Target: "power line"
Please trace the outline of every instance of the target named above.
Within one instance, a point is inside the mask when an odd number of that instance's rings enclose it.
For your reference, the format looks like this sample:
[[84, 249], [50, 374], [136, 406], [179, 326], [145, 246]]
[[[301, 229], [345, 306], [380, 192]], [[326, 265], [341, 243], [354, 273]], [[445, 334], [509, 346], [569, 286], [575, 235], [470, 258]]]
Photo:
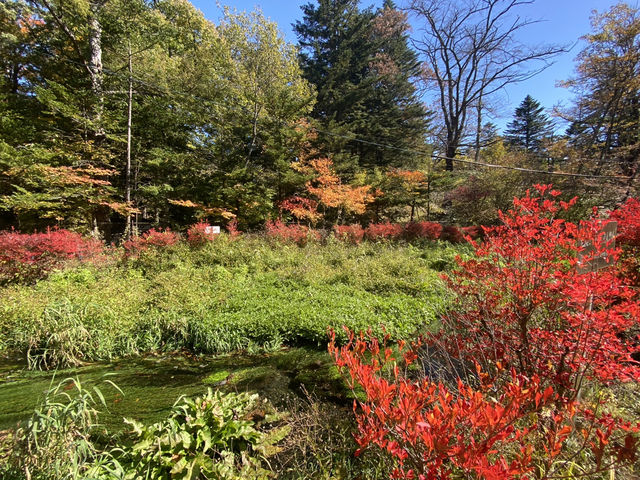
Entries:
[[449, 160], [460, 163], [490, 168], [506, 169], [524, 172], [549, 175], [591, 178], [629, 180], [634, 177], [611, 175], [604, 175], [578, 174], [566, 172], [554, 172], [503, 165], [493, 164], [443, 156], [413, 149], [409, 149], [386, 144], [379, 143], [339, 134], [333, 132], [325, 131], [312, 127], [316, 132], [356, 142], [373, 146], [429, 156], [434, 159], [443, 160]]
[[588, 178], [616, 179], [623, 180], [629, 180], [634, 177], [611, 175], [580, 174], [565, 172], [551, 172], [543, 170], [531, 169], [504, 165], [490, 164], [489, 163], [466, 160], [434, 155], [433, 157], [439, 159], [450, 160], [461, 163], [490, 168], [497, 168], [506, 169], [530, 173], [561, 176]]

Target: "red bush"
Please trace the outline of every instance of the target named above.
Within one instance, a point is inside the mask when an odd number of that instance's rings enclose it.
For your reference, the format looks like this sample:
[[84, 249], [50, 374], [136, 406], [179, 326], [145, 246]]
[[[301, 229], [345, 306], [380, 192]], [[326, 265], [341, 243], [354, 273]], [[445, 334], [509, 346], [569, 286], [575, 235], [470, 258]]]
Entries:
[[238, 222], [236, 218], [234, 218], [227, 224], [226, 229], [231, 238], [239, 237], [238, 236], [242, 233], [238, 228]]
[[618, 234], [616, 241], [622, 246], [622, 251], [619, 263], [619, 268], [623, 278], [627, 279], [629, 283], [637, 288], [640, 287], [640, 201], [632, 198], [626, 201], [623, 205], [611, 213], [610, 218], [618, 222]]
[[296, 224], [287, 225], [279, 219], [277, 220], [267, 222], [265, 226], [265, 233], [268, 238], [272, 238], [285, 243], [294, 243], [300, 246], [306, 245], [309, 240], [319, 240], [320, 238], [319, 232], [302, 225]]
[[[588, 475], [606, 471], [614, 464], [633, 463], [636, 454], [638, 426], [616, 420], [608, 415], [595, 414], [593, 410], [563, 398], [537, 376], [528, 377], [515, 371], [496, 370], [497, 375], [503, 374], [504, 380], [497, 383], [476, 365], [473, 388], [459, 380], [452, 385], [434, 381], [425, 375], [412, 379], [403, 373], [418, 357], [420, 342], [405, 350], [405, 344], [399, 344], [399, 359], [395, 358], [391, 350], [374, 338], [356, 337], [349, 331], [349, 343], [337, 348], [333, 332], [328, 349], [339, 370], [346, 378], [349, 385], [363, 400], [353, 403], [358, 427], [356, 440], [360, 447], [356, 454], [369, 447], [377, 447], [391, 456], [397, 465], [392, 478], [435, 480], [471, 478], [494, 480], [534, 478], [565, 478], [554, 470], [554, 459], [582, 458], [581, 473]], [[575, 433], [574, 442], [568, 442], [569, 436]]]
[[134, 237], [123, 244], [127, 256], [134, 256], [152, 248], [164, 248], [178, 243], [180, 239], [179, 235], [169, 229], [162, 231], [158, 231], [152, 228], [147, 232], [140, 236]]
[[440, 238], [443, 240], [448, 241], [452, 243], [461, 243], [465, 242], [463, 231], [457, 227], [453, 226], [443, 226], [442, 232]]
[[[591, 262], [603, 257], [617, 259], [620, 254], [603, 236], [602, 229], [607, 220], [592, 219], [575, 224], [556, 217], [574, 203], [554, 200], [560, 193], [540, 184], [535, 192], [514, 200], [514, 208], [501, 215], [503, 226], [487, 229], [488, 235], [482, 243], [472, 243], [476, 254], [471, 260], [458, 259], [459, 269], [444, 278], [459, 300], [442, 321], [442, 329], [405, 352], [403, 343], [398, 346], [403, 358], [396, 360], [391, 350], [373, 338], [350, 336], [348, 345], [338, 348], [333, 334], [329, 349], [338, 367], [363, 400], [354, 404], [358, 426], [357, 440], [362, 448], [376, 446], [391, 455], [398, 465], [393, 478], [428, 479], [475, 478], [483, 479], [566, 478], [566, 467], [580, 458], [580, 477], [594, 476], [610, 470], [617, 464], [631, 464], [637, 459], [639, 424], [632, 425], [608, 413], [605, 400], [581, 395], [582, 385], [640, 380], [640, 364], [633, 359], [640, 311], [639, 295], [614, 263], [596, 271]], [[447, 368], [443, 383], [430, 378], [434, 368]], [[418, 368], [404, 368], [419, 358]], [[468, 368], [475, 363], [475, 373]]]
[[363, 239], [365, 231], [359, 224], [354, 224], [352, 225], [338, 225], [334, 226], [334, 234], [337, 239], [349, 242], [353, 244], [359, 244]]
[[[601, 240], [601, 231], [604, 221], [595, 218], [576, 224], [556, 218], [556, 214], [574, 203], [557, 202], [553, 197], [560, 194], [546, 186], [538, 186], [539, 196], [529, 193], [523, 198], [514, 200], [514, 208], [501, 216], [502, 226], [488, 229], [489, 234], [484, 242], [475, 245], [475, 258], [465, 261], [459, 260], [459, 269], [445, 277], [450, 288], [458, 295], [461, 303], [442, 320], [448, 335], [442, 342], [453, 354], [472, 359], [482, 359], [485, 369], [497, 362], [527, 375], [537, 374], [568, 395], [574, 395], [585, 377], [605, 381], [640, 378], [640, 365], [631, 358], [636, 349], [635, 342], [626, 334], [637, 328], [640, 311], [638, 292], [631, 288], [616, 264], [592, 273], [583, 271], [588, 261], [604, 255], [617, 260], [619, 253]], [[594, 252], [585, 252], [585, 244], [594, 245]]]
[[373, 241], [382, 240], [396, 240], [402, 238], [403, 232], [404, 230], [402, 224], [393, 224], [389, 222], [377, 224], [373, 223], [368, 226], [365, 231], [365, 237], [369, 240]]
[[[482, 237], [484, 233], [481, 227], [466, 227], [462, 229], [455, 227], [443, 227], [440, 223], [423, 221], [408, 223], [406, 225], [388, 222], [382, 223], [371, 223], [363, 232], [363, 237], [370, 241], [387, 240], [396, 240], [405, 239], [409, 241], [420, 239], [436, 240], [441, 239], [456, 243], [460, 243], [464, 242], [467, 235], [474, 239]], [[359, 243], [360, 239], [360, 225], [351, 225], [349, 226], [335, 226], [336, 237], [348, 240], [354, 243]]]
[[469, 227], [464, 227], [461, 229], [464, 236], [467, 237], [471, 238], [473, 240], [481, 239], [484, 238], [484, 231], [483, 227], [479, 226], [467, 226]]
[[614, 220], [618, 221], [618, 232], [617, 241], [628, 246], [640, 247], [640, 201], [631, 197], [620, 207], [611, 213], [610, 218]]
[[217, 234], [207, 233], [207, 229], [212, 226], [204, 222], [200, 222], [193, 225], [188, 229], [187, 234], [187, 240], [188, 244], [192, 247], [199, 247], [203, 246], [208, 243], [214, 241]]
[[[616, 260], [620, 254], [603, 236], [602, 230], [607, 221], [594, 218], [575, 224], [556, 217], [575, 203], [554, 200], [560, 193], [543, 184], [515, 201], [512, 209], [501, 215], [502, 226], [489, 228], [484, 242], [472, 242], [476, 255], [468, 260], [458, 259], [459, 268], [444, 278], [459, 300], [442, 319], [442, 329], [405, 351], [402, 342], [398, 348], [404, 357], [396, 361], [391, 350], [372, 338], [350, 336], [349, 343], [338, 349], [333, 335], [329, 349], [338, 367], [363, 400], [354, 404], [358, 426], [357, 440], [362, 448], [376, 446], [391, 455], [398, 465], [393, 478], [428, 479], [475, 478], [483, 479], [566, 478], [566, 467], [580, 458], [580, 477], [600, 475], [618, 464], [631, 464], [637, 459], [640, 424], [631, 424], [615, 417], [605, 399], [583, 394], [584, 387], [640, 379], [640, 363], [634, 360], [640, 315], [639, 295], [615, 263], [596, 271], [591, 262], [603, 257]], [[404, 368], [419, 358], [418, 368]], [[446, 373], [438, 376], [439, 367]]]
[[52, 270], [60, 267], [66, 262], [72, 259], [84, 261], [95, 258], [102, 251], [103, 245], [98, 240], [85, 238], [79, 234], [66, 230], [59, 230], [55, 229], [44, 233], [24, 234], [13, 231], [0, 232], [0, 283], [15, 281], [33, 281], [43, 277]]
[[418, 239], [423, 239], [436, 240], [440, 238], [443, 228], [441, 224], [434, 222], [428, 222], [415, 222], [406, 224], [404, 231], [405, 238], [409, 240]]

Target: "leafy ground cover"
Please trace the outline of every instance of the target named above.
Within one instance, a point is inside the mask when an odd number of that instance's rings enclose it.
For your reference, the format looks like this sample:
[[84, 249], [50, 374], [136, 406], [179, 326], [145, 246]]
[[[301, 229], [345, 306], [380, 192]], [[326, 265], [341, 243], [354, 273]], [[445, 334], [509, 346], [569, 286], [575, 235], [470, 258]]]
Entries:
[[[0, 350], [6, 359], [0, 369], [0, 429], [4, 452], [0, 451], [0, 466], [6, 459], [9, 478], [24, 478], [20, 455], [33, 460], [30, 469], [39, 478], [61, 478], [73, 471], [76, 477], [110, 478], [102, 467], [123, 473], [132, 459], [109, 455], [112, 447], [128, 452], [134, 439], [123, 417], [142, 422], [142, 433], [147, 427], [168, 433], [177, 426], [172, 406], [183, 394], [194, 399], [210, 388], [222, 392], [254, 392], [286, 413], [287, 434], [269, 464], [280, 478], [353, 478], [367, 472], [367, 477], [385, 477], [386, 466], [375, 455], [354, 459], [353, 419], [349, 413], [353, 393], [347, 390], [325, 350], [328, 328], [346, 325], [404, 338], [434, 326], [450, 300], [438, 275], [453, 266], [455, 256], [467, 248], [443, 243], [419, 245], [372, 243], [354, 245], [329, 239], [325, 244], [312, 243], [304, 247], [251, 236], [237, 238], [222, 235], [211, 242], [172, 242], [147, 248], [130, 249], [120, 260], [56, 271], [33, 285], [9, 285], [0, 292], [0, 322], [3, 333]], [[39, 425], [43, 409], [61, 413], [46, 424], [50, 444], [34, 446], [28, 425]], [[55, 455], [60, 447], [80, 454], [47, 473], [37, 459]], [[119, 387], [100, 386], [105, 404], [94, 406], [101, 414], [94, 416], [88, 393], [107, 376]], [[66, 377], [75, 377], [85, 390], [77, 391], [71, 382], [57, 390], [56, 399], [48, 397], [41, 405], [43, 393]], [[75, 412], [86, 420], [81, 428], [67, 428], [66, 421], [77, 425]], [[285, 345], [308, 345], [303, 348], [281, 348]], [[20, 421], [23, 430], [10, 430]], [[219, 357], [210, 353], [236, 352]], [[226, 478], [236, 478], [233, 467]], [[192, 459], [202, 458], [196, 450]]]
[[222, 236], [194, 251], [183, 243], [141, 251], [134, 257], [125, 257], [120, 263], [100, 267], [88, 266], [57, 272], [31, 286], [10, 286], [0, 292], [0, 327], [4, 333], [0, 343], [0, 352], [16, 351], [27, 355], [31, 367], [47, 368], [80, 364], [87, 361], [107, 360], [141, 352], [184, 349], [196, 353], [216, 353], [243, 350], [276, 349], [283, 345], [325, 345], [328, 328], [346, 325], [355, 330], [372, 329], [380, 334], [384, 329], [395, 338], [404, 338], [433, 325], [450, 300], [438, 274], [453, 265], [455, 256], [467, 247], [434, 242], [421, 246], [368, 243], [353, 245], [331, 241], [323, 245], [315, 244], [302, 248], [258, 238]]

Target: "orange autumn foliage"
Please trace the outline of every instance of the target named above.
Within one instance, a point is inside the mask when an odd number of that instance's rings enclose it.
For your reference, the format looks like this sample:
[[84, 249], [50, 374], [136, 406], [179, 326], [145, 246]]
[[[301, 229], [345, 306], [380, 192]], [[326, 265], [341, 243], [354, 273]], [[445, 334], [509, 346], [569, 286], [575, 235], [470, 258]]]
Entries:
[[308, 193], [317, 198], [318, 202], [326, 207], [340, 209], [346, 213], [363, 214], [366, 210], [367, 205], [375, 199], [370, 185], [358, 186], [343, 184], [340, 178], [335, 172], [332, 161], [328, 158], [315, 158], [313, 159], [302, 159], [294, 165], [294, 169], [302, 173], [313, 175], [313, 180], [308, 181], [305, 186]]

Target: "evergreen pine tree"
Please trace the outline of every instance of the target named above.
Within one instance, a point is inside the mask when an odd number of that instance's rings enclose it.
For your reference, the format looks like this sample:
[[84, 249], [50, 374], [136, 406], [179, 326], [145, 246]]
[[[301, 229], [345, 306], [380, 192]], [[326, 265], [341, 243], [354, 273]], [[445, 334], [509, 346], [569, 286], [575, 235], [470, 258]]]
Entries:
[[[416, 95], [411, 78], [417, 74], [418, 64], [415, 53], [408, 46], [406, 32], [408, 28], [405, 15], [397, 11], [392, 2], [387, 1], [377, 13], [370, 10], [359, 10], [357, 0], [319, 0], [317, 5], [310, 3], [302, 7], [304, 18], [293, 26], [299, 40], [301, 65], [306, 79], [315, 85], [318, 94], [313, 116], [323, 129], [332, 130], [344, 137], [354, 136], [378, 143], [388, 143], [406, 148], [423, 146], [426, 127], [426, 112]], [[333, 142], [325, 136], [328, 144], [322, 145], [333, 154], [345, 149], [363, 167], [407, 164], [412, 160], [407, 153], [351, 141]], [[338, 168], [346, 161], [337, 160]]]
[[540, 153], [543, 139], [552, 134], [552, 127], [551, 122], [539, 102], [529, 95], [527, 95], [518, 108], [516, 108], [513, 121], [508, 124], [505, 132], [505, 136], [509, 144], [517, 148], [520, 148], [530, 153]]
[[[369, 101], [365, 104], [368, 117], [362, 129], [387, 144], [391, 144], [406, 149], [424, 149], [424, 139], [428, 126], [427, 113], [423, 104], [417, 96], [412, 80], [419, 75], [420, 67], [416, 52], [409, 47], [407, 34], [409, 27], [406, 14], [397, 10], [392, 0], [386, 0], [373, 20], [372, 40], [376, 45], [376, 52], [369, 64], [369, 74], [374, 91], [367, 97]], [[395, 166], [415, 167], [421, 159], [404, 151], [392, 150], [382, 151], [378, 148], [377, 155], [385, 155], [374, 164], [389, 163]]]

